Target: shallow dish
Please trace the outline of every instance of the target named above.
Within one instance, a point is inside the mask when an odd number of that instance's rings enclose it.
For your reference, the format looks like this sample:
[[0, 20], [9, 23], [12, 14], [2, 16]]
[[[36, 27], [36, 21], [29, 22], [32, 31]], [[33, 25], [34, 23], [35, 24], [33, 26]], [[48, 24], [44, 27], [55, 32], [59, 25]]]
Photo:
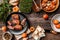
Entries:
[[53, 17], [51, 20], [51, 26], [54, 31], [59, 32], [60, 32], [60, 29], [56, 28], [55, 25], [52, 21], [54, 20], [58, 20], [60, 23], [60, 14], [57, 14], [54, 16]]
[[58, 9], [59, 5], [59, 0], [55, 0], [57, 1], [56, 7], [52, 10], [48, 11], [42, 8], [42, 10], [44, 10], [46, 12], [53, 12]]
[[16, 12], [12, 13], [7, 17], [6, 22], [6, 27], [8, 25], [7, 21], [11, 20], [11, 15], [16, 14], [18, 14], [20, 17], [20, 21], [24, 19], [25, 17], [26, 19], [25, 27], [21, 30], [21, 31], [8, 29], [8, 31], [12, 33], [13, 34], [17, 34], [15, 35], [21, 34], [26, 31], [29, 26], [28, 19], [27, 20], [26, 16], [19, 12]]

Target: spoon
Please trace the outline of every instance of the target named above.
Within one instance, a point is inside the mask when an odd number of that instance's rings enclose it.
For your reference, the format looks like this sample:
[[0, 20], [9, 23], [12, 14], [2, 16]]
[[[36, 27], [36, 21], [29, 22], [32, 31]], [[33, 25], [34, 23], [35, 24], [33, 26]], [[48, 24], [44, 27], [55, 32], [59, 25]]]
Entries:
[[34, 0], [33, 1], [34, 4], [33, 9], [35, 12], [39, 12], [40, 10], [40, 9]]

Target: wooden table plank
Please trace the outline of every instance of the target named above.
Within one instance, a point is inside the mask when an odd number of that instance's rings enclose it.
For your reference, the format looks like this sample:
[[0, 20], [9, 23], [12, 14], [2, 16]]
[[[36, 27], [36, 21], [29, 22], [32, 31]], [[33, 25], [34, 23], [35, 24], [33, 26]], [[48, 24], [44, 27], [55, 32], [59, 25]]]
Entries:
[[[51, 30], [52, 29], [50, 23], [51, 19], [55, 14], [59, 14], [59, 10], [58, 13], [52, 13], [47, 15], [49, 15], [49, 19], [48, 20], [44, 20], [42, 17], [42, 16], [45, 12], [38, 13], [26, 14], [25, 15], [28, 19], [30, 23], [30, 25], [37, 27], [35, 26], [39, 25], [45, 29], [47, 29]], [[45, 37], [40, 40], [60, 40], [60, 34], [55, 35], [50, 33], [46, 33], [46, 37]], [[0, 40], [3, 40], [1, 38], [2, 38], [1, 34], [2, 36], [2, 32], [0, 31]], [[0, 25], [2, 26], [1, 23]]]
[[[47, 12], [42, 11], [39, 13], [34, 13], [34, 12], [30, 14], [24, 14], [28, 19], [30, 23], [30, 25], [35, 26], [39, 25], [45, 29], [53, 30], [52, 29], [50, 23], [52, 17], [57, 14], [60, 14], [60, 5], [59, 7], [55, 12], [51, 13], [47, 13], [49, 15], [49, 19], [48, 20], [44, 20], [42, 17], [44, 13], [45, 14]], [[46, 37], [45, 37], [40, 40], [60, 40], [60, 34], [55, 35], [50, 33], [47, 33], [46, 31]], [[0, 29], [0, 40], [2, 40], [2, 33], [3, 33]], [[0, 25], [2, 26], [1, 23]], [[0, 26], [0, 28], [1, 28], [1, 27]]]

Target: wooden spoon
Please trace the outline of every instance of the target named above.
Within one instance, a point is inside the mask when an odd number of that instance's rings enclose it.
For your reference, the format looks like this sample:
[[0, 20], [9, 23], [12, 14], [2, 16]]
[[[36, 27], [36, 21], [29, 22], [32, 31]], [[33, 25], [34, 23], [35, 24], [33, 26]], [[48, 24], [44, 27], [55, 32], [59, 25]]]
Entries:
[[32, 8], [35, 12], [39, 12], [40, 10], [40, 9], [34, 0], [33, 1], [34, 4]]

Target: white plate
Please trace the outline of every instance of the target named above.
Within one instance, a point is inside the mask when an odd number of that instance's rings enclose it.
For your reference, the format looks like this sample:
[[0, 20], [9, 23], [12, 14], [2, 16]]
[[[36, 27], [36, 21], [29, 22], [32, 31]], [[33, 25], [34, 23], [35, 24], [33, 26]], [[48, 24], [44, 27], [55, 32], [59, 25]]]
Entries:
[[54, 31], [59, 32], [60, 32], [60, 29], [56, 28], [53, 22], [52, 22], [54, 19], [59, 21], [60, 23], [60, 14], [57, 14], [54, 16], [53, 17], [51, 20], [51, 26]]

